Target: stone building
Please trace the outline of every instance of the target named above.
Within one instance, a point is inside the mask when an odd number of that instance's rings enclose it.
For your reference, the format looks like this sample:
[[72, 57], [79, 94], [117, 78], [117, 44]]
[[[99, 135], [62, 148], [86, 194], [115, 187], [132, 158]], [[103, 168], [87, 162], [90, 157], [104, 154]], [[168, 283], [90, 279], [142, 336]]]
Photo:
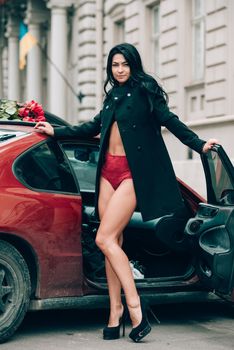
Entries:
[[[73, 123], [88, 120], [101, 108], [103, 96], [103, 81], [105, 77], [105, 62], [109, 49], [115, 44], [125, 41], [136, 45], [141, 54], [145, 70], [155, 76], [168, 93], [171, 109], [186, 123], [203, 138], [215, 137], [223, 144], [229, 156], [234, 159], [233, 135], [234, 131], [234, 0], [57, 0], [0, 0], [1, 29], [0, 46], [0, 95], [5, 98], [21, 100], [34, 99], [42, 103], [45, 108]], [[177, 171], [183, 177], [191, 179], [191, 185], [197, 178], [196, 168], [198, 156], [189, 150], [165, 130], [164, 135]], [[20, 20], [26, 23], [30, 32], [37, 38], [39, 44], [28, 53], [26, 69], [18, 71], [18, 33]]]

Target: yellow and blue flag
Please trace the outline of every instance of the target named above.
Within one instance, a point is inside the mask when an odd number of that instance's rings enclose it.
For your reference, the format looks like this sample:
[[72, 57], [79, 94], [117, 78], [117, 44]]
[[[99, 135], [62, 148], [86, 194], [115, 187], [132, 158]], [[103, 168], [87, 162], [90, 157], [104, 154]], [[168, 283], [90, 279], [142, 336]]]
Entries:
[[26, 64], [26, 56], [33, 46], [37, 44], [37, 39], [28, 31], [28, 27], [22, 22], [20, 22], [19, 39], [19, 68], [20, 70], [24, 69], [24, 68]]

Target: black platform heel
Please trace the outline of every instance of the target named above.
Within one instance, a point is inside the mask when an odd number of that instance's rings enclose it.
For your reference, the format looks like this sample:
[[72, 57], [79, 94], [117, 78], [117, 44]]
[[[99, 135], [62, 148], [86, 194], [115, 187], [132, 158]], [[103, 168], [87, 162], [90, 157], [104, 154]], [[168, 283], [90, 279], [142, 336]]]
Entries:
[[122, 317], [120, 318], [119, 325], [115, 327], [110, 327], [106, 326], [103, 330], [103, 339], [106, 340], [112, 340], [119, 339], [120, 337], [120, 330], [122, 325], [122, 335], [124, 338], [125, 334], [125, 326], [127, 315], [127, 310], [124, 306], [124, 309]]
[[154, 314], [152, 310], [149, 308], [147, 306], [144, 300], [142, 299], [140, 299], [141, 308], [142, 312], [142, 318], [141, 322], [138, 326], [133, 328], [129, 335], [129, 336], [134, 342], [138, 342], [143, 339], [146, 335], [150, 333], [151, 329], [151, 326], [148, 320], [147, 314], [148, 310], [153, 314], [158, 323], [160, 323], [160, 322]]

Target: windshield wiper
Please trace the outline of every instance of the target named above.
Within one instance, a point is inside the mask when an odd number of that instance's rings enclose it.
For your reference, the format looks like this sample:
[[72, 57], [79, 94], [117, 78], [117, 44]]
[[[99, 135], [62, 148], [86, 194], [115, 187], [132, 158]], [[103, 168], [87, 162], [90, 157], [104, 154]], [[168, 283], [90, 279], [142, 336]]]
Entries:
[[2, 134], [4, 135], [0, 135], [0, 141], [4, 141], [9, 139], [13, 137], [16, 137], [16, 134]]

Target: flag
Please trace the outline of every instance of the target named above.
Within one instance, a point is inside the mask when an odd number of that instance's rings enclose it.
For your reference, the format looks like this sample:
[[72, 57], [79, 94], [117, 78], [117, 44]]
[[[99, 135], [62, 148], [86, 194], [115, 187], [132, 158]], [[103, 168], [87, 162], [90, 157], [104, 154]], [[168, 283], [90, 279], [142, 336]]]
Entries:
[[19, 39], [19, 68], [20, 70], [24, 69], [24, 68], [26, 64], [26, 56], [33, 46], [37, 44], [37, 39], [28, 31], [28, 27], [22, 22], [20, 22]]

